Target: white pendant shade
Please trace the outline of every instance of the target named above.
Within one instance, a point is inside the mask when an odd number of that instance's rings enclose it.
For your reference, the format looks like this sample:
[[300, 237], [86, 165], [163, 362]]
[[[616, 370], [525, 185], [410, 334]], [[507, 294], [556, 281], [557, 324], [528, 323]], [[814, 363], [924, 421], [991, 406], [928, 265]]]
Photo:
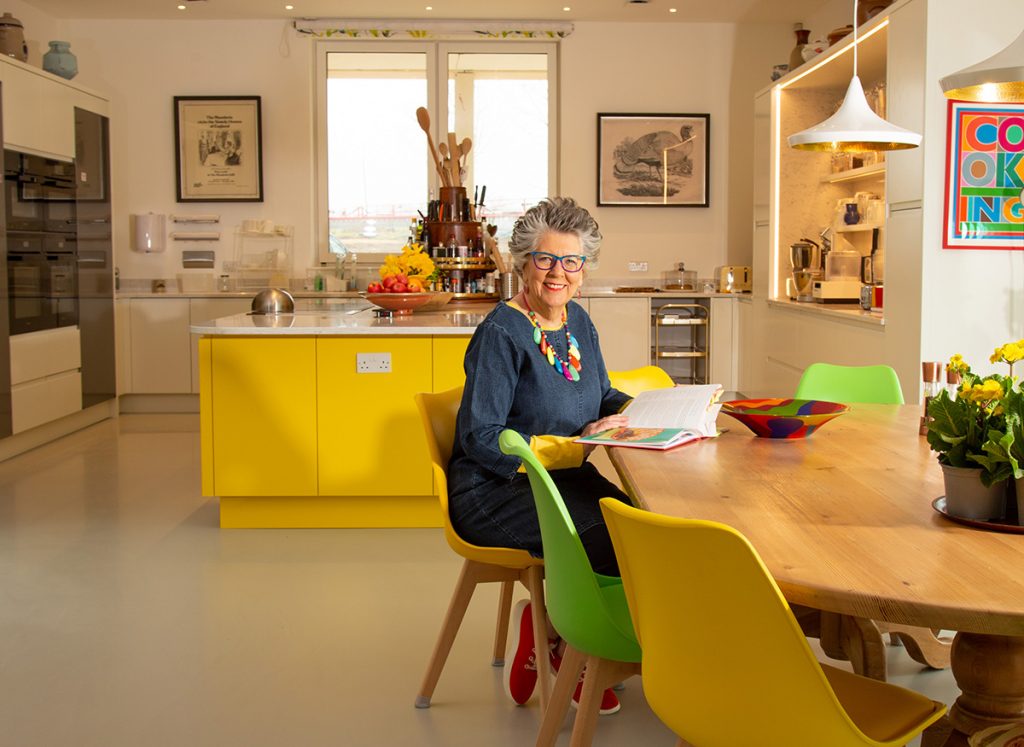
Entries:
[[788, 137], [789, 145], [798, 150], [844, 152], [885, 151], [914, 148], [921, 144], [922, 135], [891, 124], [875, 114], [868, 104], [859, 77], [855, 74], [852, 78], [842, 105], [833, 116], [822, 122]]
[[977, 102], [1024, 103], [1024, 31], [1018, 38], [1002, 51], [984, 61], [941, 79], [940, 84], [946, 97], [957, 100]]

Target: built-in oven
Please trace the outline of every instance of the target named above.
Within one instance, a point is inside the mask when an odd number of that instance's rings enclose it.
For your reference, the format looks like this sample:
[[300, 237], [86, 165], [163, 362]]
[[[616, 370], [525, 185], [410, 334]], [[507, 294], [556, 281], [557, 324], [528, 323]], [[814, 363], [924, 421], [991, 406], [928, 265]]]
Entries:
[[26, 154], [10, 150], [4, 150], [4, 185], [8, 230], [70, 232], [75, 231], [75, 188], [73, 163]]
[[78, 322], [78, 273], [74, 234], [59, 235], [54, 233], [9, 231], [7, 235], [8, 250], [7, 257], [10, 333], [12, 335], [65, 326], [75, 326]]

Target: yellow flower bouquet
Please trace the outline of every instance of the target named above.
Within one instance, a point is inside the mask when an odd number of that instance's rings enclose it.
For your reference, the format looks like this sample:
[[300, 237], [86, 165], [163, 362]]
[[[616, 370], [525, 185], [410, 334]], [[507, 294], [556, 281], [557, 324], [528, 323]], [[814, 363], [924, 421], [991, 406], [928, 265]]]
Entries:
[[428, 289], [432, 280], [436, 277], [436, 269], [432, 260], [420, 244], [412, 243], [402, 247], [401, 254], [386, 256], [384, 262], [378, 270], [381, 279], [381, 283], [371, 283], [368, 287], [368, 292], [421, 292]]

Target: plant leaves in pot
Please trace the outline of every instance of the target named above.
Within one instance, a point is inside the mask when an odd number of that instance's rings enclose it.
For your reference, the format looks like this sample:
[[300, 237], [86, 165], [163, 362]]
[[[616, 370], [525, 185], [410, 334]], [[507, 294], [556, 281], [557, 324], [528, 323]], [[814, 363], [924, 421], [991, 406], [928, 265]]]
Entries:
[[961, 387], [953, 398], [944, 390], [928, 404], [928, 444], [937, 454], [942, 469], [946, 495], [946, 508], [949, 513], [971, 519], [986, 520], [1001, 519], [1005, 513], [1006, 480], [1014, 472], [1007, 461], [993, 457], [991, 445], [1005, 437], [1006, 421], [1003, 400], [1013, 383], [1013, 378], [996, 374], [980, 377], [972, 372], [959, 354], [950, 359], [949, 367], [961, 375]]

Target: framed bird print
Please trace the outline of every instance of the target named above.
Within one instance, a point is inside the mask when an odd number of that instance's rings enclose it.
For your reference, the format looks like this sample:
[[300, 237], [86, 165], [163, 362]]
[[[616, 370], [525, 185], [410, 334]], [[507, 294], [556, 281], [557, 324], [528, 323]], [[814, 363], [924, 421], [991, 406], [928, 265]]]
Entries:
[[598, 206], [708, 207], [709, 155], [710, 114], [632, 114], [598, 113]]

